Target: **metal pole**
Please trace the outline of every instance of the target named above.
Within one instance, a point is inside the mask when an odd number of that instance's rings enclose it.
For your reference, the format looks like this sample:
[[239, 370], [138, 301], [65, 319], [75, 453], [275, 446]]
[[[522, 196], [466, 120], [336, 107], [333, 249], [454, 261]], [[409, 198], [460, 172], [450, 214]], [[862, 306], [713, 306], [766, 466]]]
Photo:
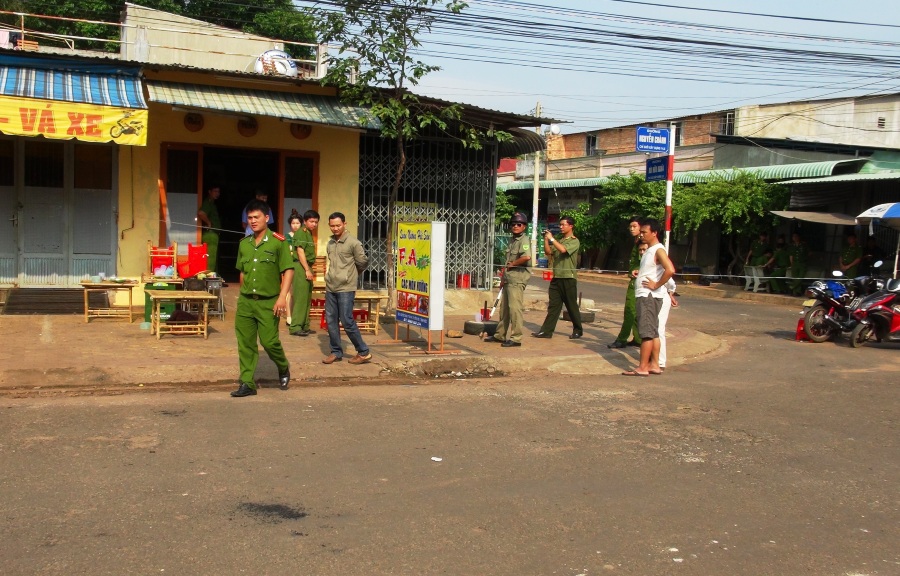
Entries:
[[665, 240], [664, 245], [666, 253], [670, 255], [670, 242], [672, 214], [672, 198], [674, 171], [674, 155], [676, 132], [676, 125], [671, 122], [669, 141], [667, 163], [668, 161], [667, 172], [665, 207]]
[[[535, 152], [534, 162], [533, 197], [532, 211], [531, 256], [531, 261], [530, 266], [537, 267], [537, 242], [538, 220], [538, 208], [540, 188], [540, 158], [541, 150]], [[535, 112], [535, 117], [540, 117], [541, 113], [541, 103], [537, 101]], [[535, 131], [540, 135], [542, 127], [538, 126]]]

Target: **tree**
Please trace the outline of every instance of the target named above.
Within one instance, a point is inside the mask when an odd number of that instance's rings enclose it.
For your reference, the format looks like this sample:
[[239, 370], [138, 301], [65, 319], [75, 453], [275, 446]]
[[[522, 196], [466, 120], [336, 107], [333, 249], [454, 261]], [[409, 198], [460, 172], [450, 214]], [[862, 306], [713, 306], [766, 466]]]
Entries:
[[754, 238], [760, 231], [770, 229], [775, 223], [775, 217], [768, 213], [772, 210], [785, 210], [789, 204], [790, 194], [788, 188], [775, 184], [769, 184], [755, 175], [738, 169], [733, 179], [728, 180], [723, 176], [717, 176], [707, 182], [689, 186], [680, 186], [673, 195], [673, 209], [676, 230], [685, 233], [695, 231], [704, 223], [711, 223], [720, 226], [723, 233], [730, 235], [729, 250], [732, 259], [728, 268], [730, 273], [744, 261], [739, 244], [740, 238]]
[[[509, 135], [491, 130], [481, 130], [464, 122], [462, 106], [424, 102], [408, 90], [426, 75], [440, 69], [416, 59], [413, 55], [414, 50], [421, 46], [420, 37], [428, 33], [440, 13], [436, 8], [443, 0], [335, 0], [331, 3], [338, 10], [322, 12], [320, 18], [321, 42], [340, 45], [338, 53], [327, 56], [329, 70], [322, 83], [338, 87], [343, 100], [370, 110], [370, 114], [379, 120], [381, 136], [395, 140], [398, 160], [388, 200], [388, 229], [386, 241], [387, 262], [388, 312], [394, 311], [395, 289], [393, 246], [395, 230], [395, 208], [406, 164], [406, 144], [428, 130], [435, 130], [457, 139], [462, 145], [480, 149], [483, 139], [502, 139]], [[468, 5], [460, 0], [450, 0], [445, 9], [450, 14], [458, 14]]]
[[[310, 43], [315, 43], [313, 19], [309, 14], [297, 10], [290, 0], [245, 0], [238, 3], [209, 0], [136, 0], [134, 4], [194, 18], [229, 28], [282, 40]], [[121, 17], [122, 4], [120, 0], [0, 0], [0, 10], [46, 16], [63, 16], [74, 19], [87, 20], [92, 22], [77, 22], [69, 20], [59, 20], [30, 16], [25, 18], [26, 30], [69, 36], [114, 40], [120, 37], [119, 27], [103, 23], [118, 23]], [[101, 47], [95, 42], [84, 40], [76, 40], [76, 47], [91, 49], [103, 49], [114, 52], [119, 50], [118, 44], [110, 42]], [[18, 16], [2, 14], [0, 18], [1, 22], [17, 27], [21, 24]], [[309, 49], [289, 46], [287, 50], [295, 57], [309, 57]]]

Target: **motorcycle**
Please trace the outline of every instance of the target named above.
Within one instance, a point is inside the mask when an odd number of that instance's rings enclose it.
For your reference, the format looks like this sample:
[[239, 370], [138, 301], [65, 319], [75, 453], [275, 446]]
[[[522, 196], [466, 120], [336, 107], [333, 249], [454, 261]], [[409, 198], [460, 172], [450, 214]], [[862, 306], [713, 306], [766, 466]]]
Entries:
[[144, 127], [143, 122], [139, 120], [130, 120], [126, 122], [124, 121], [131, 117], [132, 113], [130, 111], [124, 113], [123, 117], [117, 120], [115, 126], [110, 127], [110, 136], [115, 139], [118, 138], [124, 134], [130, 134], [139, 135]]
[[853, 314], [857, 322], [850, 335], [850, 345], [855, 348], [860, 347], [873, 338], [880, 342], [886, 341], [891, 342], [900, 341], [900, 279], [890, 279], [885, 284], [884, 289], [864, 298]]
[[[871, 276], [862, 276], [845, 281], [829, 280], [814, 281], [806, 291], [808, 300], [804, 302], [804, 331], [809, 340], [816, 343], [824, 342], [844, 332], [851, 332], [858, 322], [852, 315], [864, 296], [875, 292], [883, 286], [883, 281]], [[842, 271], [834, 271], [833, 275], [839, 279], [842, 275]], [[880, 267], [881, 261], [875, 263], [875, 268]]]

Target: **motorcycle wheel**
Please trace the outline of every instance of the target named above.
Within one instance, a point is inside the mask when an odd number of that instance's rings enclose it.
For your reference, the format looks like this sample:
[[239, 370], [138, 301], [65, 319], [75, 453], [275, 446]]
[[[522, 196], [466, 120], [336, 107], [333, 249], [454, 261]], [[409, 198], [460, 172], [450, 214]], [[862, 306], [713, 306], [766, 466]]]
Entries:
[[121, 136], [122, 134], [122, 129], [118, 126], [112, 126], [110, 129], [110, 136], [113, 138], [117, 138]]
[[804, 330], [809, 340], [815, 343], [821, 343], [830, 339], [833, 335], [833, 328], [824, 322], [824, 318], [827, 312], [824, 307], [820, 306], [814, 306], [807, 311], [804, 317]]
[[858, 324], [852, 331], [850, 337], [850, 343], [852, 347], [857, 348], [863, 346], [874, 334], [874, 330], [871, 325], [863, 324]]

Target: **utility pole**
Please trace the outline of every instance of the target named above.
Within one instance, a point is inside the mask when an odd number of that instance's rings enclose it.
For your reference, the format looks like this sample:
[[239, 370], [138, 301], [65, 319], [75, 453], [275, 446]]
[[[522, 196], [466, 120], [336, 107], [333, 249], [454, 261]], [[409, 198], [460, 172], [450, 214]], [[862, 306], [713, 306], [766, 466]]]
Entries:
[[[536, 268], [537, 264], [538, 252], [537, 248], [538, 222], [538, 210], [540, 186], [540, 160], [541, 150], [535, 152], [534, 162], [533, 195], [532, 215], [531, 252], [531, 266]], [[535, 116], [539, 118], [541, 115], [541, 104], [538, 100], [535, 110]], [[536, 131], [541, 136], [541, 126], [537, 126]]]
[[670, 254], [670, 243], [672, 219], [672, 200], [674, 173], [676, 127], [676, 123], [670, 123], [670, 131], [667, 162], [667, 175], [665, 201], [665, 238], [664, 247], [667, 254]]

